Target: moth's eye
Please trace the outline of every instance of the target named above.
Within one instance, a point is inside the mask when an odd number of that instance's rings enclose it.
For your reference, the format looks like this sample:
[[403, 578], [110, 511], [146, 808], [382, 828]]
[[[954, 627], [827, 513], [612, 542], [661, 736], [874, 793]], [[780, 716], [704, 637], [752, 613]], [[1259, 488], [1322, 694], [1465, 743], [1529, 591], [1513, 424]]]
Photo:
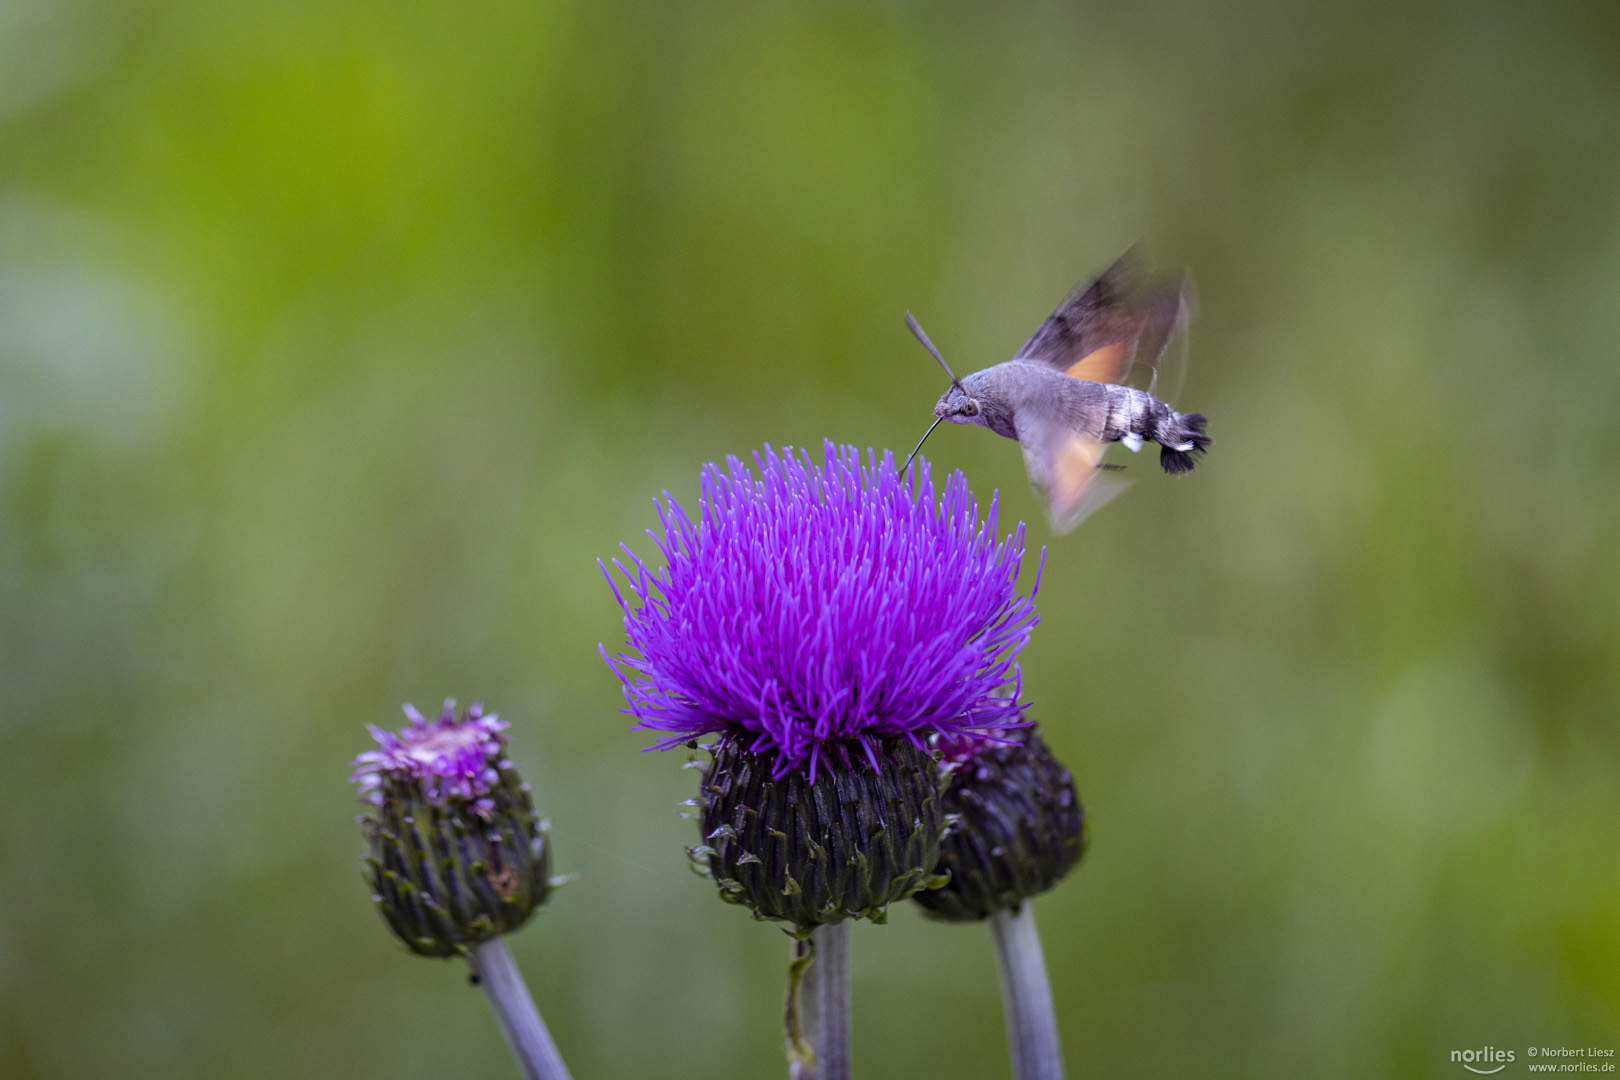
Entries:
[[979, 403], [975, 400], [969, 399], [963, 407], [963, 414], [969, 416], [977, 416], [981, 412]]

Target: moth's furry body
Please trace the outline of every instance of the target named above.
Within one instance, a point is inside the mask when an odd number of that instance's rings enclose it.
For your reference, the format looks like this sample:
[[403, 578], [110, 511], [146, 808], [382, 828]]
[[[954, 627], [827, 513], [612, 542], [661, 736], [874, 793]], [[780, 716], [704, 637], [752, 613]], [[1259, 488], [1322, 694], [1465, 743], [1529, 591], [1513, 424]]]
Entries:
[[1205, 419], [1201, 414], [1181, 414], [1145, 391], [1119, 384], [1101, 383], [1068, 376], [1044, 363], [1015, 359], [969, 374], [940, 397], [933, 414], [957, 424], [977, 424], [1007, 438], [1022, 441], [1016, 420], [1033, 408], [1078, 436], [1100, 443], [1123, 442], [1135, 452], [1146, 441], [1160, 444], [1163, 471], [1174, 474], [1192, 471], [1191, 453], [1204, 451], [1211, 441], [1204, 433]]

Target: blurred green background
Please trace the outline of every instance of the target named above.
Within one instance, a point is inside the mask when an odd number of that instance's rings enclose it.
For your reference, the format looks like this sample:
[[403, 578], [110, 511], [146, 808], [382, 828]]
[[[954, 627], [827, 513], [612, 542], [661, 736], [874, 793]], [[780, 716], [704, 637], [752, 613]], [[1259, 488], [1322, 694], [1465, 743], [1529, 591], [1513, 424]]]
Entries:
[[[961, 371], [1005, 358], [1070, 286], [1140, 239], [1159, 265], [1191, 267], [1203, 304], [1180, 406], [1208, 413], [1218, 444], [1196, 475], [1178, 482], [1131, 458], [1136, 487], [1068, 537], [1049, 536], [1013, 445], [976, 429], [941, 429], [931, 453], [1004, 502], [1051, 551], [1026, 680], [1052, 746], [1074, 769], [1093, 819], [1093, 848], [1077, 875], [1037, 904], [1075, 1077], [1446, 1077], [1451, 1049], [1620, 1042], [1620, 422], [1620, 63], [1620, 7], [1478, 3], [702, 4], [8, 0], [0, 13], [0, 1069], [5, 1078], [516, 1076], [488, 1011], [458, 965], [411, 959], [386, 932], [361, 883], [348, 762], [403, 703], [481, 698], [512, 722], [513, 750], [554, 822], [559, 869], [580, 874], [513, 942], [576, 1077], [784, 1076], [778, 1022], [787, 938], [726, 905], [686, 869], [681, 756], [644, 755], [596, 647], [620, 641], [615, 608], [593, 562], [653, 523], [650, 495], [694, 496], [700, 463], [764, 443], [911, 446], [943, 382], [899, 318], [910, 307]], [[1007, 1075], [988, 934], [925, 922], [910, 908], [855, 932], [856, 1066], [867, 1078]]]

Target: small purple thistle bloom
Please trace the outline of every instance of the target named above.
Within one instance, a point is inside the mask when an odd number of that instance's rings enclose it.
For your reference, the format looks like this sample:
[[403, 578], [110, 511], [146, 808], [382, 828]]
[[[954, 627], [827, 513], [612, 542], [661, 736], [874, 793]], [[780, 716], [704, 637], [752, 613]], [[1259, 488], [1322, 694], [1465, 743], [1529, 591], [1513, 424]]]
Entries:
[[482, 703], [473, 703], [457, 721], [454, 699], [447, 699], [438, 720], [429, 723], [411, 704], [402, 707], [411, 724], [396, 733], [367, 725], [380, 748], [356, 756], [351, 781], [358, 783], [362, 800], [380, 806], [384, 774], [421, 780], [426, 797], [437, 800], [456, 798], [471, 803], [476, 812], [487, 813], [491, 803], [487, 796], [500, 781], [498, 768], [503, 765], [504, 742], [499, 733], [509, 726], [494, 714], [484, 715]]
[[656, 573], [621, 544], [634, 569], [614, 557], [635, 601], [627, 600], [610, 577], [632, 652], [604, 658], [618, 675], [637, 727], [671, 733], [659, 750], [714, 731], [748, 739], [747, 750], [773, 757], [776, 776], [807, 767], [813, 782], [819, 759], [829, 752], [842, 761], [856, 744], [876, 769], [878, 740], [902, 736], [921, 749], [927, 736], [991, 730], [1019, 722], [1021, 677], [1015, 660], [1038, 620], [1033, 599], [1015, 588], [1024, 550], [1024, 525], [998, 542], [996, 498], [985, 519], [960, 472], [952, 473], [938, 499], [925, 462], [903, 482], [891, 456], [826, 442], [819, 467], [806, 450], [754, 453], [755, 470], [735, 457], [703, 469], [697, 522], [667, 494], [657, 506], [664, 534], [648, 531], [666, 561]]
[[529, 789], [505, 754], [505, 723], [476, 703], [457, 719], [454, 700], [446, 700], [439, 718], [431, 723], [409, 704], [403, 707], [410, 724], [396, 733], [369, 727], [379, 748], [355, 757], [352, 776], [368, 809], [357, 818], [370, 848], [364, 857], [373, 899], [393, 933], [415, 954], [438, 957], [468, 955], [478, 967], [489, 958], [485, 947], [500, 935], [515, 931], [545, 902], [557, 882], [549, 876], [551, 854], [544, 823], [536, 814]]

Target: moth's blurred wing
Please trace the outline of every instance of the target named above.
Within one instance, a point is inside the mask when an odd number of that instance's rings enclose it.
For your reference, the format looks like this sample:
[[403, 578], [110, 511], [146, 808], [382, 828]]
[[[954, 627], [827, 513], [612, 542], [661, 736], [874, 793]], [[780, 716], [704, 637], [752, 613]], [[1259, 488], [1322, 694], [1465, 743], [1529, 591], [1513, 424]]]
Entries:
[[1016, 425], [1018, 435], [1032, 483], [1047, 501], [1049, 521], [1056, 532], [1066, 532], [1125, 489], [1129, 484], [1101, 470], [1105, 444], [1075, 431], [1054, 417], [1034, 415], [1028, 408], [1019, 412]]
[[1038, 361], [1070, 374], [1077, 365], [1092, 361], [1089, 370], [1105, 371], [1119, 366], [1123, 349], [1104, 352], [1109, 346], [1122, 345], [1132, 336], [1121, 318], [1137, 272], [1134, 251], [1128, 251], [1094, 280], [1077, 288], [1063, 300], [1016, 353], [1014, 358]]
[[1143, 296], [1141, 311], [1143, 323], [1132, 364], [1116, 381], [1137, 387], [1166, 402], [1173, 402], [1178, 397], [1185, 375], [1188, 356], [1188, 327], [1197, 314], [1196, 292], [1190, 275], [1184, 272], [1179, 277], [1162, 281]]
[[1100, 347], [1088, 353], [1064, 370], [1071, 377], [1099, 383], [1118, 383], [1129, 369], [1131, 361], [1131, 350], [1126, 342], [1115, 342]]
[[1015, 358], [1043, 362], [1070, 376], [1100, 383], [1122, 383], [1135, 363], [1153, 371], [1187, 311], [1183, 296], [1183, 278], [1170, 278], [1140, 283], [1133, 251], [1128, 251], [1093, 281], [1077, 289], [1056, 308], [1018, 352]]

